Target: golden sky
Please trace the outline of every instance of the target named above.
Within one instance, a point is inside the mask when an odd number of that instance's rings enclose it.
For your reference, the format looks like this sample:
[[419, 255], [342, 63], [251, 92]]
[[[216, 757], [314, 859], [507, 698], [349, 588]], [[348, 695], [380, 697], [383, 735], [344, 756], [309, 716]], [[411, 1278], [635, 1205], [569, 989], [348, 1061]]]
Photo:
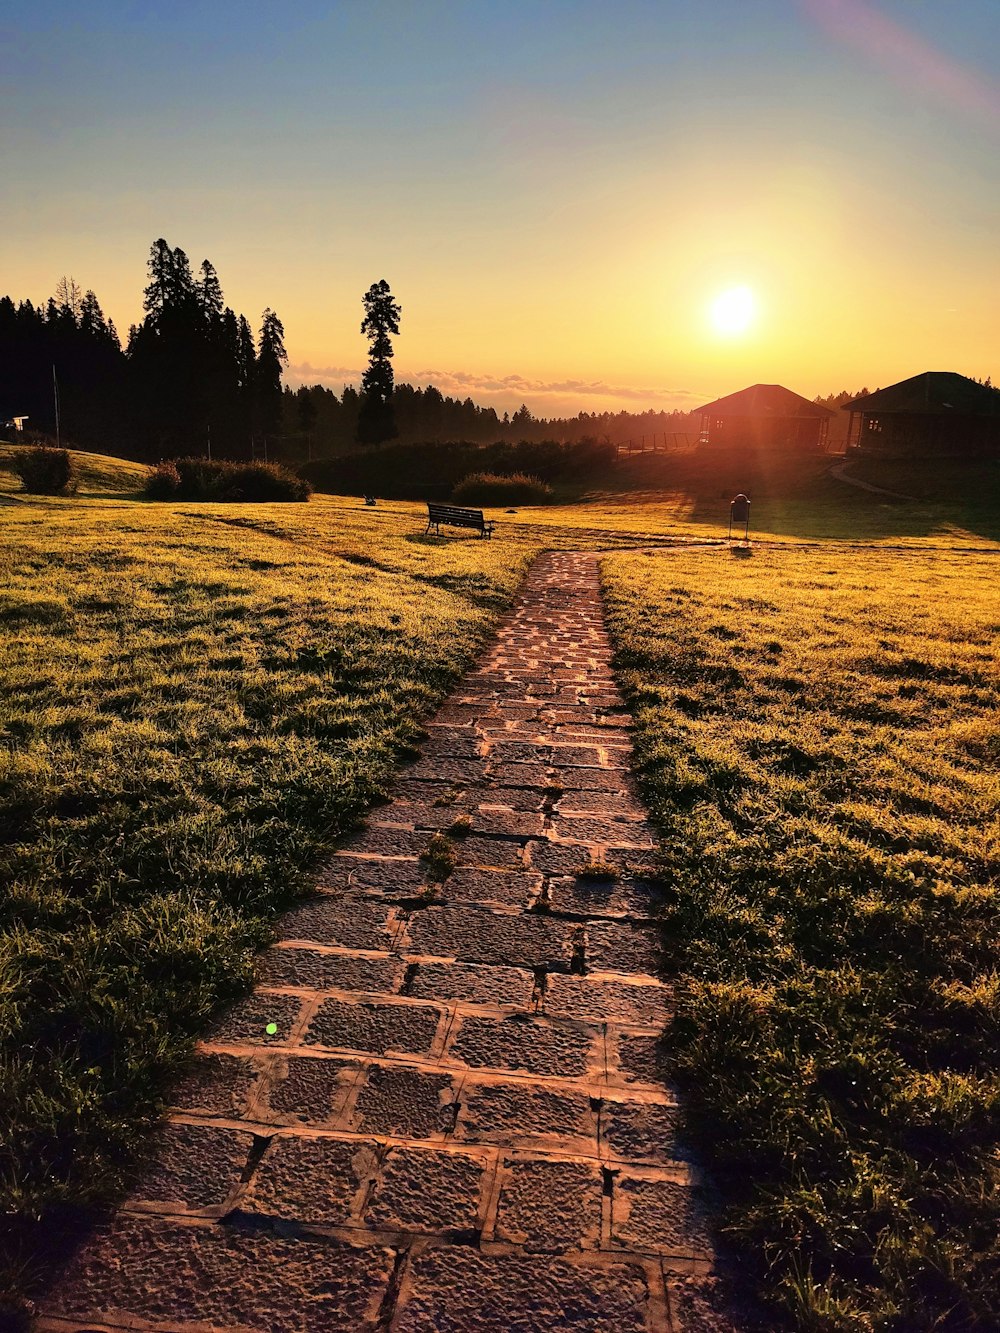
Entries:
[[[63, 272], [94, 289], [123, 332], [139, 315], [146, 254], [157, 236], [217, 265], [228, 301], [254, 321], [271, 304], [285, 322], [292, 383], [356, 381], [364, 362], [360, 295], [384, 276], [403, 308], [396, 377], [511, 409], [525, 400], [535, 414], [690, 406], [756, 381], [781, 382], [806, 395], [885, 384], [930, 368], [1000, 378], [998, 207], [1000, 8], [991, 0], [953, 0], [947, 7], [915, 0], [720, 0], [710, 5], [552, 0], [548, 3], [293, 3], [279, 8], [184, 2], [156, 17], [131, 4], [101, 0], [91, 7], [56, 4], [12, 29], [0, 135], [0, 292], [44, 301]], [[719, 331], [710, 314], [719, 293], [747, 287], [754, 315], [742, 333]]]

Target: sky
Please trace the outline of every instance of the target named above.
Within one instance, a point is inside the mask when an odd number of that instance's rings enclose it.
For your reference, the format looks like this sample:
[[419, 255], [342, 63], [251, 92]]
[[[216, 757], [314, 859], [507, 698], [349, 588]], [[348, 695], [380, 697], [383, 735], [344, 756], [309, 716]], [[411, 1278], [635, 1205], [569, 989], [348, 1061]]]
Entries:
[[95, 292], [122, 332], [139, 318], [149, 247], [158, 236], [217, 266], [228, 302], [257, 324], [266, 305], [285, 323], [290, 383], [356, 383], [365, 363], [361, 295], [383, 277], [402, 307], [396, 378], [513, 411], [523, 400], [535, 415], [691, 407], [754, 382], [779, 382], [807, 396], [885, 384], [933, 368], [1000, 380], [1000, 4], [991, 0], [668, 0], [385, 0], [134, 3], [0, 0], [0, 294], [45, 301], [63, 273]]

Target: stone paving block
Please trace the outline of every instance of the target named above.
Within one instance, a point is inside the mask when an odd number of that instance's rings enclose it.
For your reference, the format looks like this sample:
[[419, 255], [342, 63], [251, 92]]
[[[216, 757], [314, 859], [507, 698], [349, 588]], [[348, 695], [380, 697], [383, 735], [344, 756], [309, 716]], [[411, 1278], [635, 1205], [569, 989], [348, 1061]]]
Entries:
[[465, 797], [469, 804], [478, 808], [499, 806], [519, 811], [536, 812], [541, 810], [545, 801], [545, 790], [536, 786], [522, 787], [488, 784], [466, 788]]
[[252, 1134], [201, 1125], [166, 1123], [158, 1129], [152, 1159], [141, 1169], [130, 1192], [132, 1200], [178, 1204], [194, 1210], [220, 1206], [239, 1181], [254, 1142]]
[[365, 1133], [415, 1138], [428, 1138], [442, 1135], [450, 1130], [454, 1121], [454, 1084], [451, 1076], [427, 1073], [403, 1067], [372, 1066], [356, 1100], [353, 1115], [355, 1128]]
[[453, 844], [457, 854], [459, 867], [485, 867], [520, 868], [523, 864], [523, 848], [522, 843], [498, 837], [494, 838], [473, 835], [454, 840]]
[[535, 973], [519, 968], [458, 963], [419, 963], [416, 968], [408, 993], [416, 998], [463, 1001], [472, 1003], [516, 1008], [526, 1011], [532, 1008], [535, 989]]
[[521, 811], [480, 805], [472, 816], [474, 834], [485, 834], [523, 839], [543, 834], [544, 820], [541, 811]]
[[598, 791], [615, 793], [627, 791], [630, 786], [630, 777], [624, 769], [565, 766], [556, 764], [552, 767], [548, 781], [551, 785], [560, 787], [564, 792], [576, 790]]
[[345, 849], [355, 853], [385, 856], [418, 856], [426, 846], [428, 840], [427, 835], [397, 829], [376, 824], [372, 824], [345, 844]]
[[246, 1114], [261, 1075], [261, 1067], [251, 1059], [221, 1054], [202, 1054], [195, 1058], [171, 1094], [171, 1104], [179, 1109], [202, 1112], [228, 1118], [241, 1118]]
[[650, 918], [655, 914], [662, 901], [660, 888], [650, 881], [629, 876], [612, 880], [601, 880], [578, 876], [558, 876], [550, 880], [548, 887], [548, 905], [553, 912], [571, 914], [583, 917], [617, 917]]
[[465, 961], [528, 967], [568, 968], [573, 956], [575, 934], [573, 925], [542, 915], [499, 913], [462, 907], [430, 907], [412, 915], [408, 927], [408, 943], [404, 945], [406, 954], [419, 954]]
[[397, 958], [325, 953], [298, 947], [281, 947], [270, 950], [264, 958], [260, 979], [262, 985], [310, 990], [340, 990], [387, 993], [397, 990], [404, 972], [404, 964]]
[[551, 746], [521, 742], [497, 742], [491, 746], [488, 759], [491, 766], [516, 763], [547, 766], [551, 758]]
[[600, 768], [605, 767], [605, 762], [600, 750], [594, 746], [587, 746], [563, 744], [553, 747], [551, 763], [559, 768], [572, 767]]
[[365, 1222], [373, 1227], [407, 1231], [474, 1230], [479, 1220], [485, 1159], [459, 1152], [439, 1152], [421, 1149], [394, 1148], [387, 1151], [365, 1211]]
[[304, 1038], [307, 1044], [378, 1054], [384, 1054], [390, 1051], [406, 1054], [425, 1053], [430, 1050], [443, 1012], [437, 1006], [362, 1002], [331, 999], [324, 1001], [310, 1023]]
[[573, 1249], [595, 1249], [600, 1245], [603, 1183], [600, 1168], [593, 1162], [519, 1159], [505, 1162], [494, 1233], [496, 1239], [523, 1246], [529, 1250], [558, 1252]]
[[548, 1333], [570, 1327], [595, 1333], [647, 1333], [648, 1286], [644, 1270], [637, 1265], [613, 1265], [606, 1268], [586, 1268], [545, 1255], [518, 1254], [486, 1256], [469, 1247], [434, 1247], [414, 1257], [394, 1325], [394, 1333], [483, 1333], [487, 1330], [509, 1330], [513, 1333]]
[[594, 850], [582, 845], [559, 844], [542, 841], [533, 841], [528, 844], [528, 860], [530, 869], [544, 874], [559, 876], [573, 875], [594, 859]]
[[607, 1154], [623, 1160], [671, 1163], [680, 1160], [683, 1155], [677, 1144], [676, 1130], [678, 1113], [676, 1107], [654, 1103], [618, 1101], [606, 1097], [602, 1106], [601, 1128], [602, 1146]]
[[519, 1018], [493, 1019], [465, 1016], [451, 1047], [451, 1054], [471, 1067], [518, 1071], [557, 1077], [579, 1077], [587, 1073], [593, 1054], [598, 1032], [579, 1025], [548, 1023], [542, 1020], [523, 1020]]
[[473, 902], [491, 905], [526, 908], [538, 898], [541, 890], [542, 880], [541, 875], [518, 871], [485, 870], [472, 868], [459, 868], [442, 883], [438, 896], [444, 903], [466, 903]]
[[241, 1211], [302, 1222], [335, 1225], [347, 1223], [360, 1205], [364, 1188], [377, 1170], [378, 1151], [376, 1143], [357, 1139], [282, 1137], [272, 1142], [256, 1169], [247, 1192], [240, 1203]]
[[561, 815], [576, 813], [590, 814], [604, 818], [625, 818], [645, 821], [646, 813], [640, 802], [630, 795], [621, 792], [587, 791], [565, 791], [556, 804], [556, 810]]
[[496, 790], [508, 787], [521, 789], [531, 787], [544, 789], [548, 784], [548, 768], [542, 764], [517, 763], [499, 760], [491, 761], [486, 764], [486, 773], [491, 784]]
[[763, 1327], [758, 1313], [748, 1321], [744, 1312], [734, 1311], [727, 1300], [721, 1283], [713, 1277], [676, 1277], [668, 1286], [668, 1301], [673, 1327], [677, 1333], [739, 1333], [749, 1326]]
[[[479, 705], [445, 705], [436, 717], [430, 738], [421, 746], [421, 755], [426, 760], [448, 759], [478, 760], [481, 756], [481, 741], [471, 728], [481, 715]], [[458, 729], [464, 725], [470, 727], [470, 732], [464, 733]], [[447, 728], [441, 725], [449, 722]]]
[[452, 803], [462, 788], [449, 782], [428, 778], [421, 779], [411, 778], [403, 778], [393, 786], [393, 795], [396, 799], [421, 804], [446, 806]]
[[569, 975], [551, 974], [547, 979], [542, 1008], [547, 1015], [568, 1017], [652, 1027], [662, 1027], [671, 1011], [672, 993], [666, 986], [638, 985]]
[[46, 1303], [43, 1312], [100, 1324], [102, 1315], [161, 1321], [170, 1327], [189, 1321], [221, 1330], [238, 1328], [245, 1333], [374, 1333], [379, 1309], [393, 1266], [393, 1252], [381, 1247], [355, 1248], [332, 1241], [283, 1238], [266, 1232], [246, 1232], [223, 1226], [192, 1227], [150, 1218], [121, 1216], [110, 1229], [99, 1233], [75, 1260]]
[[618, 1068], [625, 1081], [660, 1085], [663, 1081], [662, 1069], [663, 1059], [659, 1037], [633, 1035], [625, 1033], [618, 1033], [616, 1043]]
[[690, 1186], [671, 1180], [634, 1177], [622, 1172], [614, 1180], [612, 1199], [612, 1244], [663, 1254], [695, 1255], [710, 1248], [704, 1209], [696, 1191]]
[[[298, 997], [263, 993], [254, 993], [240, 1001], [210, 1027], [206, 1034], [207, 1040], [225, 1042], [250, 1042], [260, 1046], [280, 1044], [287, 1041], [301, 1010], [302, 1002]], [[266, 1030], [271, 1024], [276, 1026], [277, 1032], [271, 1035]]]
[[273, 1120], [283, 1123], [329, 1124], [340, 1116], [351, 1089], [360, 1074], [360, 1063], [356, 1061], [310, 1057], [290, 1057], [276, 1057], [271, 1082], [267, 1091], [267, 1103]]
[[584, 1091], [558, 1091], [539, 1087], [530, 1083], [477, 1082], [469, 1078], [462, 1084], [461, 1104], [456, 1130], [460, 1137], [474, 1141], [515, 1145], [524, 1140], [579, 1140], [586, 1144], [588, 1151], [596, 1152], [597, 1124], [589, 1096]]
[[483, 764], [481, 760], [442, 758], [420, 760], [403, 774], [404, 781], [427, 780], [462, 785], [473, 784], [483, 779]]
[[655, 975], [660, 967], [662, 955], [654, 930], [611, 922], [592, 922], [586, 926], [586, 959], [588, 970], [624, 973]]
[[348, 855], [334, 857], [321, 874], [318, 882], [321, 887], [352, 890], [364, 894], [380, 894], [389, 899], [418, 896], [426, 882], [426, 868], [415, 856], [412, 860], [391, 859], [380, 860]]
[[649, 826], [640, 822], [598, 818], [582, 815], [578, 816], [553, 816], [548, 835], [559, 840], [578, 842], [594, 845], [649, 849], [656, 845]]
[[391, 948], [395, 925], [390, 920], [391, 907], [364, 897], [330, 896], [308, 903], [286, 914], [280, 922], [281, 938], [285, 940], [303, 940], [330, 946], [386, 951]]

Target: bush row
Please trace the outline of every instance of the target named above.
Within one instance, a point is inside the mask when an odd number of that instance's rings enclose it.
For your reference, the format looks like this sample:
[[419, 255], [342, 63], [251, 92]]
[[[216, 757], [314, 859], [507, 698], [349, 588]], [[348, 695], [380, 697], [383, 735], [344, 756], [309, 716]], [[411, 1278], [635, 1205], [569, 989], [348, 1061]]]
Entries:
[[310, 483], [286, 468], [274, 463], [256, 462], [236, 462], [198, 458], [184, 458], [162, 462], [152, 469], [145, 490], [146, 499], [167, 500], [233, 502], [306, 501], [313, 490]]
[[396, 444], [355, 454], [307, 463], [300, 469], [318, 491], [353, 495], [374, 494], [387, 499], [459, 499], [454, 489], [472, 474], [487, 473], [498, 475], [526, 474], [544, 483], [575, 481], [605, 469], [614, 461], [614, 446], [591, 439], [567, 445], [552, 441], [482, 446], [467, 442], [445, 443]]

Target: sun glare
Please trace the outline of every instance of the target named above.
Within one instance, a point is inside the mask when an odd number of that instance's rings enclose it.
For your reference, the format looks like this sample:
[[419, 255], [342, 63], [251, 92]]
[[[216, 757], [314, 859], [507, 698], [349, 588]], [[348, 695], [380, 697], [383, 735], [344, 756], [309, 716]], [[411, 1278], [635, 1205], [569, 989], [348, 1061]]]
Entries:
[[717, 296], [711, 307], [711, 320], [716, 331], [725, 335], [733, 335], [743, 333], [752, 322], [754, 314], [754, 300], [752, 291], [747, 286], [739, 286], [726, 290]]

